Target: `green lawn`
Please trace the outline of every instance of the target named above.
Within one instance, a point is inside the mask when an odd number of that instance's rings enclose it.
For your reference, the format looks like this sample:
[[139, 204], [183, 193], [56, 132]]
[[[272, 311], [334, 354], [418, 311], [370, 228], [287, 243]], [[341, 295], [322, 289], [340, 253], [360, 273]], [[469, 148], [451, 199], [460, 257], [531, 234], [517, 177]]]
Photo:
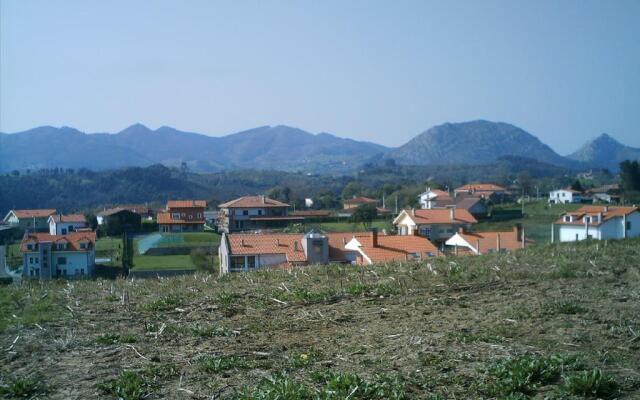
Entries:
[[[475, 231], [483, 231], [510, 230], [519, 222], [524, 227], [526, 236], [536, 241], [538, 244], [550, 242], [551, 236], [551, 225], [563, 212], [576, 210], [584, 205], [581, 204], [548, 204], [547, 201], [535, 201], [525, 204], [524, 209], [525, 216], [522, 218], [494, 222], [490, 221], [481, 221], [473, 227]], [[523, 206], [516, 204], [511, 204], [507, 205], [498, 205], [493, 209], [521, 209]]]
[[97, 239], [96, 244], [96, 251], [108, 251], [120, 248], [122, 242], [122, 238], [112, 237], [105, 237]]
[[175, 269], [195, 269], [195, 268], [190, 255], [179, 255], [157, 256], [138, 255], [137, 253], [134, 257], [134, 270], [152, 270]]
[[211, 232], [191, 232], [189, 233], [175, 233], [163, 234], [163, 236], [176, 236], [181, 237], [185, 240], [182, 242], [168, 242], [159, 244], [158, 247], [206, 247], [220, 244], [221, 235]]

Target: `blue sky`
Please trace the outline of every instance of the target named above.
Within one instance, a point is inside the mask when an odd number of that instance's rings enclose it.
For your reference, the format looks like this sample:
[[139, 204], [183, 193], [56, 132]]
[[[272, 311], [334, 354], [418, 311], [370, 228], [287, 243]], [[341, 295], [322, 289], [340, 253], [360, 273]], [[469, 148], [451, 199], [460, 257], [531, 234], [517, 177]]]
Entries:
[[625, 143], [640, 148], [640, 1], [339, 1], [60, 1], [0, 0], [0, 132], [15, 132], [41, 125], [72, 126], [87, 132], [115, 132], [138, 121], [154, 128], [164, 125], [218, 136], [262, 125], [288, 124], [313, 132], [324, 132], [396, 146], [435, 124], [480, 119], [510, 122], [529, 131], [564, 155], [604, 131]]

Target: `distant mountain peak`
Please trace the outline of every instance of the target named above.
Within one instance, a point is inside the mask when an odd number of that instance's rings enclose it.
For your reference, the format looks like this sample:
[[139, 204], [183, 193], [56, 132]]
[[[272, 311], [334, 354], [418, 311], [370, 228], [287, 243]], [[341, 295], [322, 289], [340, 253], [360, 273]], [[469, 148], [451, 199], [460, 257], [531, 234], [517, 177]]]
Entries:
[[635, 160], [640, 159], [640, 149], [627, 146], [619, 142], [614, 138], [606, 133], [602, 133], [601, 135], [586, 143], [575, 152], [566, 157], [578, 161], [600, 168], [605, 168], [613, 171], [617, 171], [619, 167], [619, 163], [625, 160]]

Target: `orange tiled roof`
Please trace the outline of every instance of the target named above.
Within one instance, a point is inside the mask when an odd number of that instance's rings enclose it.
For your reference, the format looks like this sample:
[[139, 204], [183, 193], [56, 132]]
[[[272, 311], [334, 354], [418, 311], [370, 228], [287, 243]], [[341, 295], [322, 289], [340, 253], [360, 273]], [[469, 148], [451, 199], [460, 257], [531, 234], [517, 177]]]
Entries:
[[169, 200], [167, 203], [167, 209], [176, 208], [206, 208], [206, 200]]
[[289, 204], [284, 203], [264, 196], [246, 196], [239, 198], [219, 205], [218, 208], [254, 208], [261, 207], [259, 208], [272, 207], [289, 207]]
[[[268, 234], [230, 234], [226, 235], [230, 248], [231, 255], [253, 255], [276, 254], [285, 254], [287, 262], [303, 263], [307, 261], [302, 242], [304, 235], [299, 234], [266, 233]], [[328, 238], [329, 252], [329, 260], [336, 262], [346, 261], [346, 252], [350, 252], [343, 247], [354, 237], [366, 236], [368, 233], [328, 233], [324, 235]]]
[[[631, 214], [631, 213], [640, 211], [640, 208], [629, 206], [619, 206], [615, 207], [607, 206], [584, 206], [575, 211], [563, 213], [561, 217], [554, 224], [567, 225], [584, 225], [585, 223], [583, 219], [584, 216], [592, 216], [591, 221], [588, 225], [599, 225], [611, 219]], [[564, 222], [564, 215], [572, 215], [572, 222]], [[601, 213], [602, 215], [602, 221], [598, 221], [597, 216]]]
[[491, 249], [497, 249], [498, 235], [500, 238], [500, 249], [507, 250], [516, 250], [522, 247], [522, 243], [518, 237], [518, 231], [515, 227], [512, 231], [499, 231], [477, 232], [460, 232], [459, 235], [475, 249], [479, 241], [480, 252], [483, 253]]
[[494, 184], [486, 183], [478, 183], [474, 184], [467, 184], [462, 186], [455, 189], [455, 191], [486, 191], [490, 192], [501, 191], [505, 191], [505, 188]]
[[395, 261], [406, 261], [412, 259], [413, 255], [417, 253], [420, 257], [424, 257], [426, 253], [430, 253], [434, 256], [438, 254], [438, 250], [427, 238], [418, 236], [412, 236], [378, 235], [378, 246], [374, 248], [371, 235], [364, 235], [356, 238], [361, 245], [361, 249], [373, 263]]
[[73, 232], [63, 235], [51, 235], [48, 233], [34, 233], [25, 235], [21, 243], [21, 251], [24, 252], [31, 251], [27, 249], [27, 244], [30, 243], [59, 242], [65, 240], [69, 243], [69, 250], [76, 251], [87, 251], [90, 249], [80, 249], [80, 242], [84, 240], [88, 241], [94, 245], [89, 247], [95, 247], [96, 237], [96, 233], [92, 231], [81, 232]]
[[15, 214], [17, 218], [41, 218], [48, 217], [56, 213], [56, 209], [26, 209], [24, 210], [12, 210], [14, 214]]
[[438, 189], [431, 189], [430, 192], [431, 192], [437, 196], [437, 198], [443, 199], [444, 198], [450, 197], [450, 195], [448, 192]]
[[87, 222], [85, 216], [82, 214], [56, 214], [51, 216], [56, 223], [62, 222], [79, 223], [85, 223]]
[[451, 218], [451, 209], [447, 208], [434, 208], [432, 209], [425, 209], [415, 210], [415, 215], [413, 215], [411, 210], [404, 210], [413, 219], [416, 224], [441, 224], [464, 223], [468, 223], [473, 224], [478, 222], [466, 209], [455, 209], [455, 217], [453, 221]]
[[181, 219], [172, 219], [170, 212], [161, 212], [157, 214], [157, 223], [166, 225], [169, 224], [205, 224], [205, 218], [189, 220]]

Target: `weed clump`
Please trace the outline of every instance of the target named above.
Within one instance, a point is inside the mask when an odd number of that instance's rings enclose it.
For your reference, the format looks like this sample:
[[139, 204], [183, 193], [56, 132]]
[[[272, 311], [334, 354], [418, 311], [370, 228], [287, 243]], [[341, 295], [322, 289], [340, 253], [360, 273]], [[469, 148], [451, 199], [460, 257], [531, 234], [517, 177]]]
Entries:
[[45, 394], [48, 392], [48, 388], [42, 381], [42, 380], [35, 377], [28, 377], [24, 378], [19, 378], [11, 379], [5, 383], [0, 382], [0, 395], [7, 398], [23, 399], [32, 398], [39, 394]]
[[599, 368], [594, 369], [573, 374], [565, 377], [565, 389], [572, 394], [586, 397], [601, 398], [611, 398], [619, 394], [620, 390], [619, 385], [613, 376], [602, 372]]
[[153, 392], [153, 388], [150, 382], [141, 374], [134, 371], [123, 371], [117, 378], [109, 381], [98, 384], [98, 388], [105, 393], [113, 396], [119, 399], [128, 400], [140, 400], [150, 396]]

